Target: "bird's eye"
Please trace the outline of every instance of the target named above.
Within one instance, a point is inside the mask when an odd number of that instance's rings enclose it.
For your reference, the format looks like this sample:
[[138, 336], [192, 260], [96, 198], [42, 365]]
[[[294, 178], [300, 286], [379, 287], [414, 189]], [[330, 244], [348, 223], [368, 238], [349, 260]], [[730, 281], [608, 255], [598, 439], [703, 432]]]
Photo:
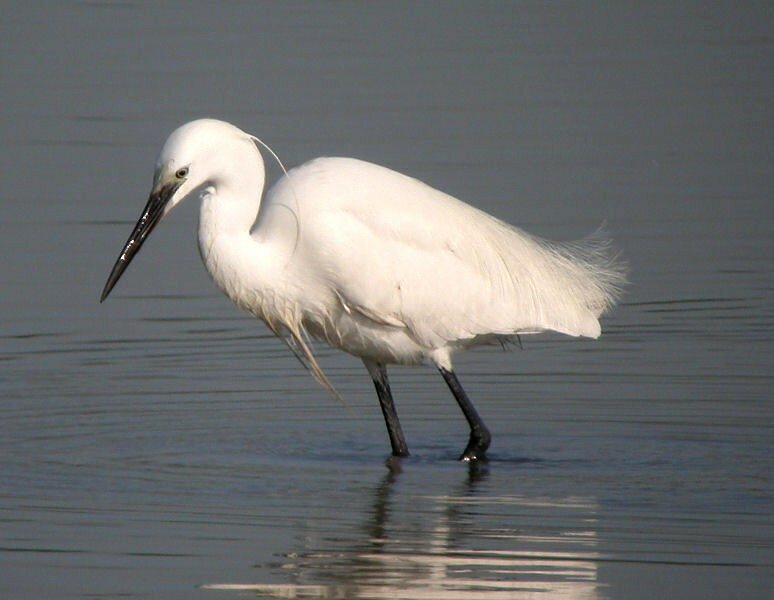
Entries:
[[178, 169], [175, 174], [175, 177], [180, 180], [184, 179], [187, 177], [189, 170], [186, 166], [182, 168]]

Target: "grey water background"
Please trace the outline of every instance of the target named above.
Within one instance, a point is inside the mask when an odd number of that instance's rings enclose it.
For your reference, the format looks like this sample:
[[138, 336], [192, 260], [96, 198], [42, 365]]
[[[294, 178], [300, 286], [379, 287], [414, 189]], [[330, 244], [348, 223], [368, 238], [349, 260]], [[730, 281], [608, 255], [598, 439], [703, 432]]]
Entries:
[[[5, 2], [0, 27], [2, 182], [0, 222], [0, 596], [4, 598], [272, 598], [761, 598], [772, 590], [772, 136], [772, 12], [771, 3], [399, 3], [107, 2]], [[473, 469], [454, 460], [466, 441], [466, 425], [441, 379], [431, 368], [393, 368], [393, 388], [413, 456], [393, 472], [385, 467], [389, 445], [371, 384], [359, 360], [317, 346], [321, 363], [350, 406], [345, 408], [324, 393], [263, 325], [238, 312], [209, 282], [194, 246], [197, 206], [182, 206], [160, 225], [106, 304], [98, 305], [100, 289], [149, 192], [155, 156], [169, 131], [200, 115], [224, 118], [261, 137], [291, 166], [323, 154], [358, 156], [409, 173], [536, 234], [563, 240], [584, 236], [604, 222], [631, 265], [631, 285], [597, 341], [525, 336], [521, 350], [480, 349], [457, 357], [456, 370], [495, 435], [490, 462]]]

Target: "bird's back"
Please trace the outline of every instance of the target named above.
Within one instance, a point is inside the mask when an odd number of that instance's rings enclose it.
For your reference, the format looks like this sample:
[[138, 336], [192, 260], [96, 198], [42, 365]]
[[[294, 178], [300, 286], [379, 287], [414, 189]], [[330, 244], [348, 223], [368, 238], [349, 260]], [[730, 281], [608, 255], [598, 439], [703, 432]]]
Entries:
[[[601, 331], [597, 317], [613, 304], [624, 278], [623, 271], [611, 255], [607, 241], [599, 236], [572, 243], [554, 243], [536, 238], [419, 181], [371, 163], [346, 158], [320, 158], [294, 169], [271, 189], [265, 201], [267, 207], [285, 206], [296, 216], [297, 236], [285, 273], [289, 289], [294, 279], [317, 289], [318, 306], [308, 306], [311, 312], [338, 314], [333, 319], [357, 318], [355, 334], [362, 336], [391, 334], [397, 340], [401, 334], [425, 349], [468, 345], [496, 337], [552, 330], [575, 336], [597, 337]], [[331, 321], [329, 327], [343, 327]]]

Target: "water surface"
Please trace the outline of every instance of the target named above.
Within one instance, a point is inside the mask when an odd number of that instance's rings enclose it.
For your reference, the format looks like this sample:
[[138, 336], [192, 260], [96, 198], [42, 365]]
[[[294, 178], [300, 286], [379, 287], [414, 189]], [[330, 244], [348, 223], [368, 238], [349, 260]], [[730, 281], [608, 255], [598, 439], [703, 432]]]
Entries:
[[[400, 598], [761, 598], [772, 588], [772, 281], [770, 7], [765, 3], [628, 7], [525, 4], [182, 3], [157, 7], [139, 3], [40, 3], [19, 5], [2, 23], [2, 160], [0, 385], [0, 595], [5, 598], [197, 597]], [[441, 378], [431, 369], [393, 369], [393, 387], [413, 457], [387, 469], [388, 443], [369, 379], [359, 360], [319, 347], [320, 361], [349, 406], [330, 399], [262, 325], [234, 310], [209, 282], [194, 248], [196, 206], [183, 206], [160, 226], [104, 306], [96, 302], [105, 278], [145, 200], [158, 147], [175, 126], [199, 115], [225, 118], [264, 138], [291, 166], [321, 154], [358, 156], [407, 172], [535, 233], [560, 240], [581, 237], [605, 222], [631, 265], [632, 285], [597, 341], [525, 336], [522, 348], [478, 350], [456, 358], [457, 372], [495, 435], [489, 463], [473, 467], [455, 462], [468, 432]]]

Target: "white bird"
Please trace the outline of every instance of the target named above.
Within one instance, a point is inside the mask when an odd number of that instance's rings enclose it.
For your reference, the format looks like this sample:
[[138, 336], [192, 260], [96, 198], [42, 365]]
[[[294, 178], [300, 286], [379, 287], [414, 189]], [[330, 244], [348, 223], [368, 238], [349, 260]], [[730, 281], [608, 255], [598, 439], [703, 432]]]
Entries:
[[599, 236], [572, 243], [549, 242], [529, 234], [417, 180], [378, 165], [350, 158], [316, 158], [288, 172], [264, 195], [265, 170], [257, 139], [228, 123], [207, 118], [186, 123], [171, 134], [157, 159], [153, 188], [145, 208], [111, 271], [100, 300], [104, 301], [155, 225], [181, 201], [192, 197], [201, 199], [198, 233], [199, 253], [213, 281], [236, 305], [263, 320], [274, 333], [283, 338], [309, 368], [320, 383], [335, 393], [311, 351], [309, 336], [361, 358], [374, 382], [395, 457], [409, 454], [391, 394], [385, 365], [432, 362], [440, 371], [470, 425], [470, 439], [460, 460], [482, 459], [491, 441], [490, 433], [455, 376], [451, 359], [453, 351], [477, 345], [513, 340], [515, 336], [551, 330], [572, 336], [599, 337], [599, 316], [613, 306], [625, 281], [625, 268], [611, 252], [609, 242]]

